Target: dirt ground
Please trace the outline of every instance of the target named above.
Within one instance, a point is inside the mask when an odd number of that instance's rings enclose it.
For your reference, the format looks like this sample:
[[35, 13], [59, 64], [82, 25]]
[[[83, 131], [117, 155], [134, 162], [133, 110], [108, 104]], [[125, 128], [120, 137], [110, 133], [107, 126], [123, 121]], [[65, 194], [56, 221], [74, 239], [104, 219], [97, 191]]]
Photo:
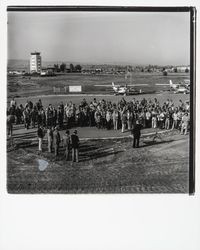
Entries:
[[14, 147], [8, 147], [7, 160], [7, 188], [9, 193], [188, 193], [189, 175], [189, 135], [180, 135], [179, 131], [171, 131], [161, 135], [153, 141], [153, 136], [142, 136], [140, 144], [140, 148], [132, 148], [132, 138], [105, 140], [81, 140], [79, 163], [64, 160], [64, 148], [61, 147], [59, 156], [55, 157], [53, 153], [48, 153], [46, 144], [44, 152], [40, 153], [38, 151], [37, 141], [23, 141]]

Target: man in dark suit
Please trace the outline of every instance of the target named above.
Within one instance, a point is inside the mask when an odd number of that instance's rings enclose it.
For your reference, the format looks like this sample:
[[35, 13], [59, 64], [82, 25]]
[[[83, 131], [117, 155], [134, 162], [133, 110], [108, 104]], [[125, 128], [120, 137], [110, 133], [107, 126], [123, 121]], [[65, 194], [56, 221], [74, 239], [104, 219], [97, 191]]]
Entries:
[[77, 130], [75, 130], [73, 134], [71, 136], [72, 154], [72, 160], [74, 163], [75, 159], [76, 157], [76, 162], [80, 161], [79, 160], [79, 138], [77, 134]]
[[70, 146], [70, 133], [68, 129], [65, 134], [64, 134], [62, 139], [64, 148], [65, 148], [65, 156], [67, 162], [69, 160]]
[[43, 139], [45, 134], [44, 130], [42, 126], [39, 126], [37, 133], [39, 142], [39, 151], [43, 151], [42, 150]]
[[58, 127], [56, 127], [54, 132], [53, 133], [53, 140], [54, 144], [55, 156], [58, 156], [59, 152], [59, 146], [61, 141], [60, 134], [58, 130]]
[[139, 122], [140, 121], [136, 120], [136, 123], [132, 131], [133, 137], [133, 148], [137, 147], [137, 148], [139, 147], [139, 143], [141, 134], [141, 130], [142, 126]]

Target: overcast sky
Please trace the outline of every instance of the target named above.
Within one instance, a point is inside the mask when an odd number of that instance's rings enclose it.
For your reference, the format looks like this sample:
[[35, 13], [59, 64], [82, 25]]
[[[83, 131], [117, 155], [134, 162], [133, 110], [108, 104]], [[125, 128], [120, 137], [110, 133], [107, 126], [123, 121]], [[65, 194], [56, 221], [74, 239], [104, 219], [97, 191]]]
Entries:
[[32, 12], [8, 12], [8, 59], [29, 59], [31, 51], [41, 51], [42, 61], [64, 61], [86, 63], [114, 63], [137, 64], [184, 65], [189, 64], [190, 50], [190, 33], [189, 12], [185, 13], [164, 13], [130, 12], [128, 13], [112, 12]]

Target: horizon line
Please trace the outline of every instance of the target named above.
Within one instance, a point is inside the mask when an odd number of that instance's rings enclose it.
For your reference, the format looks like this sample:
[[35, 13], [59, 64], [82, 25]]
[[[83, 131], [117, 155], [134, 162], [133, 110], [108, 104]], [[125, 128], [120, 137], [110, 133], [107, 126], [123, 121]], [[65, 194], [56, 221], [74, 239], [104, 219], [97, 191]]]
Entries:
[[[70, 63], [74, 64], [73, 63], [86, 65], [90, 64], [99, 65], [116, 65], [133, 66], [131, 65], [138, 66], [149, 66], [147, 65], [156, 66], [190, 66], [190, 63], [186, 64], [182, 63], [184, 64], [165, 64], [147, 63], [142, 63], [136, 64], [138, 63], [122, 62], [84, 62], [74, 61], [56, 60], [42, 60], [42, 62], [47, 62], [45, 63], [52, 62]], [[29, 59], [20, 59], [8, 58], [7, 61], [11, 60], [22, 61], [29, 61]]]

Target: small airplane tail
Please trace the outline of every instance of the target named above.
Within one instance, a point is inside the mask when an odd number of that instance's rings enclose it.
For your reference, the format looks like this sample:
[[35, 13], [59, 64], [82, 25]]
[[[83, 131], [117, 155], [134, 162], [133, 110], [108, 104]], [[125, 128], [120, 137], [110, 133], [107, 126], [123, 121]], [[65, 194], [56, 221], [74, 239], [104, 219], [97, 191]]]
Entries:
[[173, 84], [172, 80], [169, 80], [169, 84], [171, 88], [173, 85]]
[[115, 87], [114, 82], [112, 82], [112, 87]]

